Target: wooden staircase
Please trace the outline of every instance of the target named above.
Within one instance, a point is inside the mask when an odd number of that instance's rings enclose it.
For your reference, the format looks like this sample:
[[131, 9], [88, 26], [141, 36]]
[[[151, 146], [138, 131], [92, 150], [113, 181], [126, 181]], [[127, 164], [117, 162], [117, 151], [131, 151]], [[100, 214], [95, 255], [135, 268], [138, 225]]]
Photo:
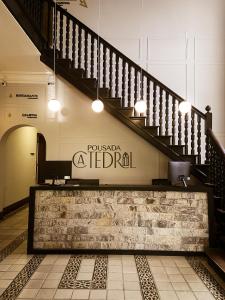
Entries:
[[[3, 1], [41, 53], [41, 61], [53, 69], [54, 65], [54, 52], [56, 56], [56, 73], [61, 76], [93, 100], [95, 99], [99, 88], [99, 97], [104, 102], [105, 110], [111, 114], [140, 136], [173, 160], [191, 161], [192, 165], [192, 174], [205, 184], [213, 189], [216, 210], [215, 214], [219, 229], [221, 225], [221, 218], [217, 214], [225, 216], [225, 158], [224, 151], [216, 139], [212, 131], [212, 114], [208, 105], [204, 114], [192, 105], [191, 112], [183, 115], [178, 111], [178, 105], [185, 100], [147, 72], [81, 22], [51, 0], [3, 0]], [[134, 109], [136, 102], [142, 98], [146, 100], [147, 110], [145, 114], [137, 114]]]

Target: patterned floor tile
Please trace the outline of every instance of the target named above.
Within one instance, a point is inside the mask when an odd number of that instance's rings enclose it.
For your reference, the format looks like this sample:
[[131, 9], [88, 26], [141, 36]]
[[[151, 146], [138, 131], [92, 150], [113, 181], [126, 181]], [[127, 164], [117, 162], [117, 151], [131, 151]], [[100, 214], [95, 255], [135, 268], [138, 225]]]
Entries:
[[[92, 256], [94, 255], [75, 255], [70, 258], [59, 285], [57, 289], [90, 289], [88, 288], [95, 289], [106, 289], [107, 274], [108, 256], [104, 255]], [[77, 280], [79, 279], [78, 274], [81, 264], [82, 260], [86, 260], [89, 259], [95, 259], [94, 269], [93, 273], [92, 280]]]
[[224, 300], [225, 298], [225, 290], [217, 281], [212, 275], [202, 262], [200, 258], [198, 257], [187, 257], [187, 260], [191, 266], [197, 274], [201, 280], [205, 285], [207, 288], [211, 293], [216, 300]]
[[138, 255], [134, 257], [136, 258], [135, 259], [136, 265], [139, 277], [140, 284], [143, 298], [143, 300], [160, 300], [159, 295], [150, 270], [146, 256], [142, 256]]
[[1, 250], [0, 251], [0, 262], [2, 261], [16, 249], [27, 237], [27, 230], [25, 230], [25, 231], [17, 236], [11, 243]]
[[16, 277], [7, 288], [0, 297], [0, 300], [12, 300], [16, 299], [16, 298], [23, 289], [31, 277], [32, 275], [38, 267], [42, 260], [43, 260], [44, 256], [33, 256], [23, 269], [22, 269]]

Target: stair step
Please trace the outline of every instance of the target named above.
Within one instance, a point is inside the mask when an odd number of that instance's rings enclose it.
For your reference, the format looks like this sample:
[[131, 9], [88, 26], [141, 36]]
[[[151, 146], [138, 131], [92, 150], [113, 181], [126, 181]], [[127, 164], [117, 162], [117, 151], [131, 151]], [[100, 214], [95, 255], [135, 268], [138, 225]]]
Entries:
[[104, 101], [109, 103], [118, 108], [121, 108], [121, 98], [104, 97]]
[[126, 107], [124, 108], [120, 108], [119, 111], [124, 115], [128, 117], [131, 117], [133, 114], [134, 108]]
[[185, 150], [185, 145], [170, 145], [170, 148], [177, 153], [181, 155], [184, 155], [185, 153], [184, 154]]
[[73, 76], [80, 78], [84, 78], [83, 77], [85, 73], [86, 72], [82, 69], [72, 69], [74, 68], [70, 69], [70, 73], [74, 75]]
[[151, 134], [155, 136], [159, 134], [158, 133], [159, 126], [145, 126], [142, 128]]
[[82, 78], [82, 82], [84, 83], [91, 88], [97, 88], [97, 80], [94, 78]]
[[65, 59], [57, 58], [56, 61], [56, 67], [58, 63], [59, 64], [65, 67], [66, 68], [72, 68], [72, 61], [69, 59]]
[[[109, 96], [109, 92], [110, 92], [108, 88], [99, 88], [98, 92], [100, 97], [104, 98]], [[95, 88], [96, 92], [97, 94], [97, 88]]]
[[146, 117], [139, 116], [141, 117], [130, 117], [130, 119], [131, 119], [134, 124], [135, 122], [135, 124], [140, 126], [143, 127], [145, 126], [145, 123]]
[[198, 155], [182, 155], [183, 159], [190, 162], [195, 165], [197, 160]]
[[171, 136], [166, 136], [160, 135], [155, 137], [163, 143], [167, 145], [170, 145], [171, 140]]

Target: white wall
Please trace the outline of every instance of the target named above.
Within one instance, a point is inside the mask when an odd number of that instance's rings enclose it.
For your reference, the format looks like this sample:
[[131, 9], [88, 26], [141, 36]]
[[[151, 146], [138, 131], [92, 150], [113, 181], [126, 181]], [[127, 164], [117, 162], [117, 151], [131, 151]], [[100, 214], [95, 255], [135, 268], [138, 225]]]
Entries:
[[9, 132], [2, 142], [0, 147], [1, 149], [1, 181], [0, 185], [1, 195], [1, 208], [6, 207], [25, 198], [29, 196], [29, 187], [35, 184], [36, 174], [36, 156], [37, 134], [37, 130], [33, 127], [27, 127], [21, 127]]
[[[122, 0], [101, 0], [100, 15], [100, 34], [124, 53], [147, 69], [152, 74], [183, 97], [189, 99], [196, 107], [204, 112], [207, 104], [211, 105], [213, 114], [213, 129], [225, 147], [225, 84], [225, 0], [219, 0]], [[98, 8], [99, 0], [87, 0], [88, 8], [81, 7], [77, 1], [65, 6], [70, 12], [87, 25], [97, 32], [98, 28], [99, 12]]]
[[[99, 178], [101, 183], [109, 183], [150, 184], [153, 178], [167, 178], [167, 158], [156, 149], [120, 122], [105, 111], [100, 114], [94, 113], [91, 108], [91, 103], [90, 99], [63, 80], [57, 79], [57, 96], [60, 100], [62, 104], [62, 109], [60, 113], [56, 114], [50, 113], [47, 109], [47, 85], [43, 85], [33, 86], [34, 91], [40, 95], [39, 100], [19, 100], [13, 97], [9, 99], [7, 95], [11, 93], [15, 95], [17, 90], [25, 89], [25, 85], [11, 85], [6, 88], [0, 88], [0, 110], [2, 113], [0, 120], [1, 135], [9, 128], [18, 124], [25, 124], [34, 126], [45, 136], [47, 145], [47, 160], [72, 160], [73, 155], [78, 151], [86, 151], [89, 144], [100, 145], [119, 145], [121, 149], [121, 153], [128, 152], [132, 152], [133, 158], [133, 165], [137, 168], [124, 168], [118, 167], [102, 168], [94, 168], [88, 167], [83, 169], [73, 166], [73, 177], [84, 178]], [[31, 119], [22, 117], [23, 112], [38, 113], [37, 119]]]

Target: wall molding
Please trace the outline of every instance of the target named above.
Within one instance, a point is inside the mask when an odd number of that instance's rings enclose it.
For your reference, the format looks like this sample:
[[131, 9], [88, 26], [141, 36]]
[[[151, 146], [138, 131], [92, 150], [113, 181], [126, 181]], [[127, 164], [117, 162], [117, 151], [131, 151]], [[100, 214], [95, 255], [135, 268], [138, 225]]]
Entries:
[[29, 202], [29, 197], [27, 197], [25, 198], [20, 200], [8, 206], [3, 208], [3, 209], [0, 213], [0, 220], [4, 218], [6, 216], [10, 214], [15, 212], [18, 209], [25, 205]]

